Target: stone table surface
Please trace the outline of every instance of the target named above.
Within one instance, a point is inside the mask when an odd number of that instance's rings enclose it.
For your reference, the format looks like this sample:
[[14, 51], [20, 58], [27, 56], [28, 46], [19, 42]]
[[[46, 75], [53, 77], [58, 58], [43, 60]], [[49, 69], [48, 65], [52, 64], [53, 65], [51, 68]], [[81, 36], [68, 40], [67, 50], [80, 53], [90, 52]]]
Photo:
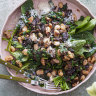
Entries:
[[[0, 79], [0, 96], [46, 96], [48, 95], [43, 95], [32, 92], [26, 89], [20, 85], [16, 82], [15, 81], [3, 80]], [[6, 19], [6, 18], [14, 8], [17, 8], [15, 7], [23, 1], [24, 0], [0, 0], [0, 31], [2, 27], [4, 23], [4, 22]], [[89, 86], [95, 81], [96, 81], [96, 71], [93, 76], [85, 83], [79, 87], [79, 88], [72, 92], [68, 94], [63, 94], [58, 96], [89, 96], [86, 91], [85, 89]], [[96, 16], [96, 0], [79, 0], [84, 4], [92, 11], [95, 16]], [[0, 64], [0, 74], [7, 74], [7, 75], [9, 74], [4, 66]]]

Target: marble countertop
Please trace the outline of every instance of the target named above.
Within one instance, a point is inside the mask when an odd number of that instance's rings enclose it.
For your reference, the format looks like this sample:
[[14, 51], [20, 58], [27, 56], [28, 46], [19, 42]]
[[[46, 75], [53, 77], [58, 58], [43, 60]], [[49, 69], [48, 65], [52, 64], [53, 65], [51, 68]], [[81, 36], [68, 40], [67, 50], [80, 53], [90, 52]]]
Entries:
[[[3, 80], [0, 79], [0, 96], [46, 96], [48, 95], [43, 95], [32, 92], [24, 88], [16, 82], [15, 81]], [[17, 5], [24, 1], [25, 0], [0, 0], [0, 31], [2, 27], [4, 23], [4, 22], [6, 19], [6, 18], [14, 8], [16, 8]], [[79, 87], [79, 88], [72, 92], [68, 94], [63, 94], [58, 96], [89, 96], [86, 91], [86, 88], [91, 85], [95, 80], [96, 82], [96, 73], [95, 71], [94, 75], [92, 75], [90, 79], [85, 83]], [[95, 16], [96, 16], [96, 0], [79, 0], [84, 4], [92, 11]], [[1, 65], [0, 66], [0, 74], [7, 74], [7, 75], [9, 74], [6, 69], [5, 66]]]

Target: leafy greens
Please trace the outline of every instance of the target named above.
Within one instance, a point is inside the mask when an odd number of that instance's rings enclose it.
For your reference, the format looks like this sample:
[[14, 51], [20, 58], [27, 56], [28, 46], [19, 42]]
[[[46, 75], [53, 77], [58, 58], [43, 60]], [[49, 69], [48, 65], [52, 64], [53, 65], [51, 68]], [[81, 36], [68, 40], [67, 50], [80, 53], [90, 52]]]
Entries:
[[11, 52], [11, 53], [16, 59], [17, 60], [22, 61], [20, 62], [24, 62], [28, 60], [28, 56], [24, 56], [21, 52], [22, 51], [14, 51], [16, 52]]
[[85, 17], [83, 21], [78, 21], [76, 22], [77, 26], [75, 29], [70, 30], [72, 31], [67, 32], [71, 35], [79, 33], [87, 31], [85, 32], [90, 31], [92, 31], [94, 28], [96, 24], [96, 19], [92, 19], [91, 21], [89, 16], [88, 16], [86, 17]]
[[65, 80], [64, 81], [64, 77], [62, 77], [58, 76], [53, 79], [53, 80], [56, 87], [58, 87], [60, 84], [61, 89], [64, 90], [68, 90], [69, 88], [69, 87]]
[[33, 9], [33, 1], [31, 0], [27, 0], [21, 7], [21, 13], [24, 14], [28, 11], [28, 10]]

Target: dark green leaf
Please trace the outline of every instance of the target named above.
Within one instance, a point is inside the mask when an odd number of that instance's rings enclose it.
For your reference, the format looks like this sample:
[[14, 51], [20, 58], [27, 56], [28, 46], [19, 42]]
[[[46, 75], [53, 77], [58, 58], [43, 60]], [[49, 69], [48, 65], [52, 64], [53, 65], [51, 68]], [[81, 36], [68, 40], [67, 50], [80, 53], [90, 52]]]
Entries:
[[54, 22], [54, 19], [56, 21], [60, 21], [61, 23], [64, 19], [62, 15], [62, 12], [57, 12], [51, 11], [48, 15], [48, 17], [52, 18]]
[[41, 23], [46, 24], [47, 22], [45, 17], [44, 15], [41, 19]]
[[65, 6], [64, 4], [62, 9], [65, 11], [66, 11], [68, 7], [66, 2]]
[[31, 64], [29, 63], [25, 63], [21, 69], [22, 70], [27, 69], [25, 68], [29, 68], [27, 67]]
[[20, 60], [22, 62], [26, 62], [27, 61], [29, 57], [27, 56], [22, 56]]
[[28, 0], [21, 6], [21, 10], [22, 14], [25, 14], [28, 10], [33, 9], [33, 1], [32, 0]]
[[79, 20], [77, 21], [83, 21], [84, 20], [84, 16], [81, 16]]
[[81, 16], [79, 20], [75, 22], [76, 25], [80, 25], [84, 19], [84, 16]]
[[84, 32], [85, 31], [89, 31], [93, 30], [96, 24], [96, 19], [91, 19], [93, 20], [89, 21], [89, 23], [85, 26], [80, 29], [77, 33]]
[[90, 21], [90, 16], [86, 16], [88, 17], [85, 17], [83, 21], [77, 26], [77, 28], [81, 28], [85, 26], [87, 23], [88, 25], [89, 19]]
[[48, 2], [50, 6], [51, 9], [54, 9], [55, 7], [55, 6], [52, 0], [48, 0], [50, 1]]
[[68, 8], [67, 3], [63, 5], [63, 8], [60, 8], [60, 11], [66, 11]]
[[93, 55], [96, 51], [96, 44], [93, 44], [91, 49], [87, 52], [84, 52], [85, 57], [87, 58]]
[[72, 35], [76, 33], [77, 33], [77, 29], [80, 28], [81, 28], [88, 24], [88, 23], [90, 19], [90, 17], [89, 16], [85, 17], [83, 21], [78, 20], [77, 22], [76, 20], [75, 24], [78, 26], [73, 28], [74, 29], [70, 28], [71, 31], [67, 32], [71, 35]]
[[81, 56], [85, 57], [85, 54], [84, 53], [89, 51], [83, 47], [81, 48], [77, 51], [75, 51], [75, 54]]
[[72, 75], [71, 78], [72, 79], [73, 79], [77, 76]]

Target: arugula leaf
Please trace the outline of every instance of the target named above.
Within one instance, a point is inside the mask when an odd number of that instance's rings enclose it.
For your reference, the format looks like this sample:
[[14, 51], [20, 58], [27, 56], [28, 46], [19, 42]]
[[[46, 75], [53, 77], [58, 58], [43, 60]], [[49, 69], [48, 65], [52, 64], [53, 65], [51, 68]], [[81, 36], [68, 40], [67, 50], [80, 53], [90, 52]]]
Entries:
[[72, 31], [67, 32], [71, 35], [74, 34], [78, 31], [76, 30], [79, 29], [83, 27], [87, 24], [88, 24], [89, 20], [90, 20], [90, 16], [86, 16], [88, 17], [85, 17], [83, 21], [80, 21], [81, 19], [75, 22], [75, 24], [78, 26], [73, 28], [75, 29], [69, 29]]
[[83, 22], [81, 21], [77, 21], [74, 23], [78, 26]]
[[67, 83], [63, 81], [63, 82], [60, 83], [60, 86], [62, 90], [68, 90], [69, 88], [69, 87]]
[[93, 44], [91, 49], [87, 52], [84, 52], [85, 57], [87, 58], [93, 55], [96, 51], [96, 44]]
[[81, 23], [79, 22], [80, 23], [77, 27], [77, 28], [81, 28], [85, 26], [87, 23], [88, 25], [89, 19], [90, 21], [90, 16], [86, 16], [88, 17], [85, 17], [83, 21]]
[[60, 82], [61, 82], [62, 78], [63, 77], [58, 76], [53, 79], [53, 80], [56, 87], [58, 87]]
[[85, 57], [87, 58], [93, 55], [96, 51], [96, 47], [95, 47], [90, 50], [88, 51], [90, 52], [84, 52]]
[[21, 6], [21, 10], [22, 14], [25, 14], [28, 10], [33, 9], [33, 1], [32, 0], [28, 0]]
[[23, 53], [22, 55], [21, 51], [14, 51], [16, 52], [11, 52], [11, 53], [16, 59], [20, 59], [18, 58], [22, 57]]
[[70, 30], [68, 33], [71, 35], [78, 33], [84, 32], [87, 31], [92, 31], [94, 28], [96, 24], [96, 19], [92, 19], [91, 21], [89, 16], [85, 17], [83, 21], [78, 21], [74, 23], [78, 26], [75, 28]]
[[27, 61], [29, 57], [27, 56], [22, 56], [20, 60], [22, 62], [26, 62]]
[[19, 61], [24, 62], [28, 60], [28, 56], [24, 56], [21, 52], [22, 51], [14, 51], [16, 52], [11, 52], [11, 53], [16, 59], [17, 60], [21, 60]]
[[72, 38], [78, 40], [86, 40], [86, 44], [90, 44], [94, 42], [95, 40], [94, 36], [89, 32], [87, 31], [88, 32], [84, 32], [72, 35]]
[[84, 19], [84, 16], [81, 16], [79, 20], [75, 22], [76, 25], [80, 25]]
[[17, 41], [12, 41], [12, 45], [16, 48], [23, 48], [22, 44], [21, 44]]
[[76, 30], [76, 29], [77, 28], [73, 29], [72, 30], [67, 33], [71, 35], [75, 34]]
[[71, 43], [70, 46], [71, 47], [76, 51], [77, 51], [81, 48], [86, 44], [86, 40], [74, 40], [69, 43]]
[[53, 81], [56, 87], [58, 87], [60, 84], [61, 89], [64, 90], [68, 90], [69, 88], [68, 84], [65, 82], [64, 77], [58, 76], [54, 78]]
[[75, 54], [81, 56], [85, 57], [85, 54], [84, 53], [89, 51], [83, 47], [81, 48], [77, 51], [75, 51]]
[[29, 67], [30, 63], [25, 63], [21, 69], [22, 70], [23, 70]]
[[96, 19], [91, 19], [93, 20], [89, 21], [89, 23], [85, 26], [80, 29], [77, 33], [84, 32], [85, 31], [89, 31], [93, 30], [96, 24]]
[[67, 47], [71, 47], [74, 51], [76, 55], [79, 55], [84, 56], [83, 53], [88, 51], [86, 50], [82, 47], [86, 44], [86, 40], [80, 40], [72, 39], [72, 38], [66, 42], [65, 45]]

